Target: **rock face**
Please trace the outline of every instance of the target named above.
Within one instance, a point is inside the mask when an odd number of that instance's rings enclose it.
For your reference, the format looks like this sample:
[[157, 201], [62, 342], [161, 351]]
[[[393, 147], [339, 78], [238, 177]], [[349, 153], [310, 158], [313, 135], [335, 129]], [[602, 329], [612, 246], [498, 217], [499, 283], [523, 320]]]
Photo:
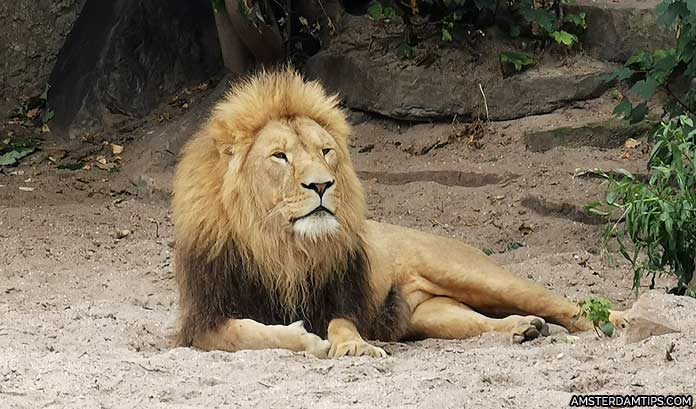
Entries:
[[82, 131], [116, 123], [124, 119], [143, 116], [162, 101], [164, 97], [181, 89], [184, 85], [206, 80], [219, 71], [222, 65], [210, 0], [116, 0], [105, 2], [98, 0], [88, 0], [67, 39], [50, 78], [49, 106], [56, 112], [51, 129], [58, 131]]
[[580, 38], [584, 49], [593, 57], [612, 62], [623, 62], [635, 52], [643, 50], [652, 50], [668, 48], [674, 45], [675, 32], [658, 24], [654, 10], [661, 0], [624, 0], [616, 2], [609, 1], [580, 0], [566, 6], [567, 13], [576, 13], [585, 12], [588, 28]]
[[0, 114], [4, 114], [18, 105], [18, 99], [23, 96], [39, 96], [44, 90], [59, 51], [72, 27], [86, 0], [37, 1], [33, 0], [0, 1], [0, 90]]
[[597, 97], [609, 87], [599, 77], [612, 70], [612, 66], [584, 56], [570, 56], [561, 63], [558, 58], [543, 58], [538, 66], [524, 73], [503, 79], [498, 60], [500, 51], [515, 48], [494, 32], [470, 50], [463, 48], [445, 48], [426, 40], [419, 44], [416, 59], [400, 60], [396, 52], [399, 40], [388, 36], [378, 37], [379, 30], [365, 18], [349, 17], [343, 23], [343, 29], [324, 50], [309, 59], [305, 68], [309, 76], [320, 80], [330, 89], [338, 92], [350, 108], [378, 113], [392, 118], [421, 121], [450, 118], [456, 116], [463, 121], [488, 115], [491, 120], [505, 120], [550, 112], [571, 102]]

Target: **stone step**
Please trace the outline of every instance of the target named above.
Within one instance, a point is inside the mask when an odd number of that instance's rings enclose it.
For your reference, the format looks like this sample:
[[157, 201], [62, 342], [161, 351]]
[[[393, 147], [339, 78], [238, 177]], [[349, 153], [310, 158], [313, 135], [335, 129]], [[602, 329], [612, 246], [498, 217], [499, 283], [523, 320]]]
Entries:
[[616, 148], [622, 146], [628, 138], [643, 138], [648, 136], [652, 128], [652, 124], [647, 122], [630, 125], [624, 120], [617, 118], [608, 118], [608, 119], [587, 123], [580, 125], [540, 131], [529, 131], [524, 134], [524, 141], [528, 151], [541, 152], [560, 146], [571, 147], [593, 146], [603, 148]]

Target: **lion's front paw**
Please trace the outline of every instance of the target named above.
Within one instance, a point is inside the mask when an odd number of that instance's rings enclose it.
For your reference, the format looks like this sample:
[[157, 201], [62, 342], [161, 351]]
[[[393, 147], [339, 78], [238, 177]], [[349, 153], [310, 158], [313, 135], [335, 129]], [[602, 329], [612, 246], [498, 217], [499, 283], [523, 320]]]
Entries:
[[299, 338], [303, 348], [302, 350], [318, 358], [327, 358], [330, 346], [329, 342], [314, 334], [306, 331], [303, 324], [303, 321], [298, 321], [289, 325], [288, 328], [292, 331], [296, 331], [295, 335]]
[[377, 358], [383, 358], [387, 356], [387, 353], [381, 348], [372, 345], [362, 340], [352, 340], [339, 343], [333, 343], [330, 348], [328, 354], [329, 358], [339, 358], [345, 356], [369, 356]]
[[538, 338], [540, 336], [549, 336], [549, 327], [542, 318], [534, 316], [528, 316], [526, 317], [522, 317], [513, 329], [511, 339], [512, 343], [518, 344]]

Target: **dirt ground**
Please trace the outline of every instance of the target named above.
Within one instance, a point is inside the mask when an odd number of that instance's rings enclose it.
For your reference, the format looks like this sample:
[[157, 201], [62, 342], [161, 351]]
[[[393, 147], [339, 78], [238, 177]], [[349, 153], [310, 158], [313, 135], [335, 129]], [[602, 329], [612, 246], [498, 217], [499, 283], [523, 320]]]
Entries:
[[[200, 99], [200, 107], [161, 125], [156, 119], [109, 137], [124, 145], [122, 172], [113, 173], [95, 168], [77, 171], [59, 170], [47, 160], [50, 146], [0, 176], [0, 408], [154, 408], [215, 407], [361, 408], [384, 407], [453, 408], [566, 407], [573, 393], [694, 393], [696, 389], [696, 299], [665, 295], [670, 279], [660, 279], [656, 291], [643, 290], [646, 303], [682, 331], [627, 344], [625, 336], [599, 340], [594, 333], [581, 334], [573, 343], [562, 335], [511, 346], [505, 336], [497, 333], [460, 341], [431, 340], [383, 345], [390, 354], [386, 359], [352, 358], [326, 361], [284, 351], [204, 352], [170, 346], [178, 307], [171, 257], [172, 230], [167, 192], [172, 166], [143, 167], [143, 161], [174, 155], [216, 96]], [[609, 96], [547, 115], [486, 125], [477, 132], [462, 124], [398, 124], [354, 113], [353, 159], [368, 192], [370, 217], [459, 239], [496, 252], [493, 257], [514, 272], [577, 300], [590, 296], [609, 297], [625, 308], [635, 301], [627, 264], [610, 265], [602, 254], [599, 222], [581, 212], [584, 204], [602, 197], [603, 185], [596, 179], [573, 175], [580, 169], [620, 167], [644, 173], [645, 148], [560, 147], [541, 153], [525, 149], [524, 132], [607, 118], [614, 103]]]

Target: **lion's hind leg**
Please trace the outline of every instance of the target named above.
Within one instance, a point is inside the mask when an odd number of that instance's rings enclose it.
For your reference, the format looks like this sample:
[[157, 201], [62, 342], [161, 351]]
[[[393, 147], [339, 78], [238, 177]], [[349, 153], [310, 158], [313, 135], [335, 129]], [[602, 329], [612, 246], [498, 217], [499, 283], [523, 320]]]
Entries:
[[432, 338], [449, 339], [461, 339], [476, 336], [485, 332], [496, 331], [510, 334], [512, 342], [519, 343], [533, 339], [543, 335], [548, 335], [548, 326], [542, 318], [534, 316], [511, 315], [504, 318], [491, 318], [477, 312], [465, 305], [449, 297], [433, 297], [418, 305], [412, 314], [407, 338], [414, 339]]
[[316, 335], [306, 331], [301, 321], [288, 325], [265, 325], [250, 319], [230, 319], [213, 330], [203, 331], [197, 334], [193, 338], [192, 346], [205, 350], [219, 350], [231, 352], [249, 349], [285, 349], [297, 352], [306, 352], [318, 357], [326, 357], [329, 349], [329, 343]]

